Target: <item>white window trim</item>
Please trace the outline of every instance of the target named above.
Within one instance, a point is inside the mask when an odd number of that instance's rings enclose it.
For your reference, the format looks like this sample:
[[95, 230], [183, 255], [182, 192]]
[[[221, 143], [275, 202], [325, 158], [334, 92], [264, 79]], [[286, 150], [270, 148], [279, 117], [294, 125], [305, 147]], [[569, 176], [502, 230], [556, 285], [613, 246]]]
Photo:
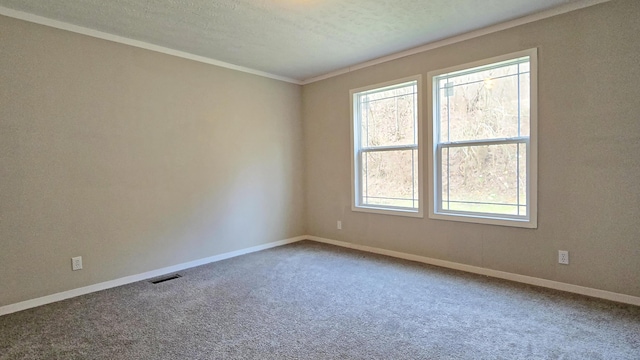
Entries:
[[[389, 215], [400, 216], [423, 218], [425, 205], [424, 200], [424, 195], [423, 180], [424, 176], [423, 165], [423, 150], [422, 101], [422, 74], [385, 82], [350, 90], [350, 109], [351, 125], [350, 129], [351, 147], [351, 203], [352, 211]], [[417, 131], [418, 141], [417, 159], [418, 167], [417, 173], [418, 179], [418, 197], [419, 205], [418, 210], [408, 210], [410, 209], [379, 207], [360, 204], [359, 188], [358, 179], [359, 181], [358, 152], [359, 148], [356, 142], [356, 126], [358, 122], [356, 118], [356, 104], [354, 101], [355, 94], [362, 92], [406, 83], [412, 81], [416, 81], [417, 97], [416, 95], [417, 117]]]
[[[537, 228], [537, 203], [538, 151], [537, 147], [538, 141], [538, 103], [537, 99], [538, 89], [538, 71], [537, 48], [534, 48], [482, 60], [428, 72], [427, 93], [431, 95], [429, 106], [427, 130], [432, 132], [427, 141], [428, 150], [428, 169], [431, 169], [431, 173], [428, 177], [429, 207], [429, 218], [433, 219], [495, 225], [526, 228]], [[529, 55], [530, 61], [530, 74], [531, 78], [530, 87], [530, 152], [527, 157], [528, 165], [527, 179], [528, 187], [528, 219], [514, 219], [507, 216], [488, 214], [470, 214], [440, 213], [436, 211], [437, 202], [439, 196], [435, 178], [438, 174], [438, 165], [434, 160], [436, 156], [437, 133], [434, 129], [434, 107], [438, 93], [433, 90], [433, 78], [443, 74], [509, 60]]]

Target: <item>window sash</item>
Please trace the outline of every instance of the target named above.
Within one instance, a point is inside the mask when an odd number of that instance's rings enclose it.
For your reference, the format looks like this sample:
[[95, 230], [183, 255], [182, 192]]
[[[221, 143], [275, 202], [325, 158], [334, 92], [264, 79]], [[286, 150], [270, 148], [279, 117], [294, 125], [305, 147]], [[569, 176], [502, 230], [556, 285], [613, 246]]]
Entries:
[[493, 145], [506, 144], [529, 143], [529, 137], [512, 137], [510, 138], [493, 139], [469, 140], [449, 142], [441, 142], [437, 144], [438, 148], [443, 147], [449, 148], [452, 147], [480, 146]]
[[418, 150], [418, 145], [416, 144], [412, 144], [410, 145], [388, 146], [368, 147], [364, 147], [359, 149], [359, 152], [369, 152], [382, 151], [380, 152], [387, 151], [411, 150]]
[[[407, 211], [417, 211], [420, 206], [420, 196], [405, 199], [395, 198], [396, 199], [401, 200], [413, 201], [414, 204], [418, 202], [418, 207], [407, 207], [391, 205], [381, 205], [368, 203], [364, 201], [364, 197], [373, 198], [379, 198], [394, 199], [390, 197], [364, 196], [364, 191], [362, 173], [363, 168], [362, 155], [366, 153], [372, 153], [392, 151], [415, 151], [412, 156], [416, 156], [419, 157], [419, 149], [418, 145], [410, 145], [408, 146], [402, 146], [378, 148], [361, 149], [358, 153], [359, 162], [357, 162], [358, 166], [359, 180], [357, 185], [358, 197], [357, 202], [359, 206]], [[412, 158], [412, 182], [415, 182], [417, 176], [419, 177], [418, 169], [414, 169], [413, 160]], [[418, 188], [418, 194], [420, 194], [420, 189]]]
[[[356, 131], [354, 135], [355, 144], [358, 151], [361, 149], [366, 149], [383, 148], [399, 146], [417, 146], [418, 139], [419, 135], [418, 130], [418, 106], [419, 108], [418, 88], [419, 82], [417, 80], [413, 80], [389, 86], [376, 88], [369, 90], [355, 93], [353, 101], [357, 104], [354, 110], [358, 113], [353, 114], [354, 118], [354, 131]], [[378, 101], [409, 96], [410, 95], [414, 97], [414, 123], [413, 130], [414, 134], [413, 139], [413, 144], [397, 145], [369, 146], [362, 146], [363, 137], [368, 137], [368, 134], [364, 135], [362, 131], [363, 124], [362, 115], [365, 110], [363, 105]], [[386, 97], [373, 100], [369, 100], [363, 101], [363, 99], [373, 94], [404, 88], [412, 87], [414, 92]], [[364, 131], [368, 133], [369, 129], [367, 123], [367, 129]]]
[[[531, 215], [530, 208], [530, 199], [531, 193], [530, 189], [531, 179], [530, 155], [531, 149], [529, 137], [516, 137], [506, 139], [476, 140], [455, 142], [451, 143], [442, 143], [436, 144], [436, 158], [437, 174], [435, 174], [435, 183], [436, 187], [434, 197], [437, 212], [443, 214], [460, 214], [474, 217], [485, 218], [494, 218], [520, 220], [529, 220]], [[451, 148], [462, 147], [497, 145], [507, 145], [514, 144], [519, 145], [524, 143], [526, 150], [526, 175], [525, 179], [526, 193], [526, 205], [495, 203], [498, 205], [526, 207], [526, 215], [515, 215], [474, 211], [455, 210], [443, 209], [442, 192], [443, 194], [442, 175], [443, 150]], [[485, 202], [450, 200], [450, 202], [478, 203], [489, 204]], [[519, 181], [519, 167], [516, 167], [517, 174], [516, 181]]]

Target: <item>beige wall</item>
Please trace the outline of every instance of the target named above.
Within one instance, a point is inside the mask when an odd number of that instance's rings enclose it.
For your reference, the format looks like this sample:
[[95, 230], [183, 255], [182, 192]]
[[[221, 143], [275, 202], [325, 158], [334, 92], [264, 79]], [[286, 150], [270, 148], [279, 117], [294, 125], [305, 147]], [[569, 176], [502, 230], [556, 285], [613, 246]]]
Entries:
[[[307, 175], [308, 230], [312, 235], [414, 254], [632, 295], [640, 297], [640, 65], [639, 67], [640, 1], [628, 0], [607, 3], [356, 71], [305, 86], [303, 90], [303, 106]], [[350, 206], [350, 138], [349, 89], [365, 86], [421, 73], [425, 82], [429, 71], [534, 47], [539, 48], [539, 226], [536, 230], [402, 217], [352, 212]], [[569, 250], [571, 263], [567, 266], [557, 264], [558, 249]], [[336, 230], [336, 220], [342, 220], [343, 230]], [[422, 104], [426, 106], [428, 94], [422, 93]], [[424, 128], [425, 139], [430, 131]]]
[[[301, 86], [294, 85], [101, 40], [0, 16], [0, 306], [248, 247], [305, 234], [304, 174], [301, 110]], [[84, 270], [71, 272], [70, 257], [83, 255]]]
[[[640, 2], [615, 1], [371, 67], [302, 87], [207, 65], [0, 16], [0, 306], [307, 233], [313, 235], [633, 295], [640, 296], [640, 120], [640, 69], [637, 65]], [[351, 212], [350, 204], [349, 89], [418, 74], [437, 69], [533, 47], [539, 47], [539, 229], [533, 230]], [[557, 265], [557, 249], [571, 251], [571, 266]], [[85, 269], [71, 272], [70, 257], [83, 255]], [[336, 220], [343, 220], [343, 231], [335, 230]]]

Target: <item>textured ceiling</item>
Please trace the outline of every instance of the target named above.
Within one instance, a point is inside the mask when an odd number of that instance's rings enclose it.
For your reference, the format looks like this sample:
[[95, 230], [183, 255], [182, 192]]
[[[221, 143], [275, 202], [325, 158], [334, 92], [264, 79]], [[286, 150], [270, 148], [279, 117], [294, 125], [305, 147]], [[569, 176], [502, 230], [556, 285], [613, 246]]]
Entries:
[[573, 2], [575, 0], [46, 0], [0, 0], [0, 6], [120, 36], [153, 44], [293, 79], [303, 80], [376, 58], [466, 32]]

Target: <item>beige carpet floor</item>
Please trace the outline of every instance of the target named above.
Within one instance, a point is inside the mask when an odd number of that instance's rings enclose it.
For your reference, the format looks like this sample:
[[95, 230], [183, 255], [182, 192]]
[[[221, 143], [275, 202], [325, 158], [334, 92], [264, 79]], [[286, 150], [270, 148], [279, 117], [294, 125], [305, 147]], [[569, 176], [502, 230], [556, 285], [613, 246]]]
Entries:
[[0, 359], [379, 359], [640, 359], [640, 308], [416, 263], [305, 241], [182, 271], [180, 278], [154, 285], [147, 280], [0, 317]]

